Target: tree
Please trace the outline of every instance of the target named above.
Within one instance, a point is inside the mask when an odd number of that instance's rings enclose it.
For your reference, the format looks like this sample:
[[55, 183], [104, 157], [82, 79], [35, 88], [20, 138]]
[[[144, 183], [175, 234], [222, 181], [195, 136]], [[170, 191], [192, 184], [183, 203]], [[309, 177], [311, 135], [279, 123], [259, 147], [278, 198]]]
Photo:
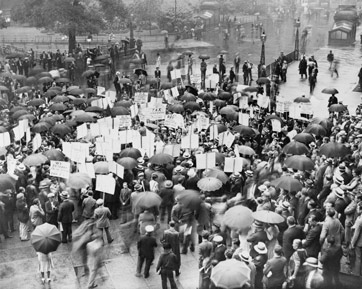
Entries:
[[99, 0], [99, 4], [101, 11], [102, 9], [104, 19], [109, 23], [113, 22], [116, 18], [124, 19], [128, 18], [128, 11], [126, 7], [122, 1], [120, 0]]
[[101, 14], [97, 9], [78, 0], [23, 0], [23, 2], [12, 8], [12, 18], [16, 21], [24, 23], [26, 22], [35, 27], [48, 29], [68, 35], [69, 40], [69, 44], [68, 48], [69, 52], [74, 51], [76, 44], [76, 35], [99, 33], [98, 32], [105, 24]]
[[150, 33], [151, 33], [152, 22], [157, 22], [160, 14], [162, 1], [160, 0], [137, 0], [130, 6], [130, 10], [134, 16], [135, 20], [144, 28], [146, 23], [148, 24], [146, 26], [150, 29]]

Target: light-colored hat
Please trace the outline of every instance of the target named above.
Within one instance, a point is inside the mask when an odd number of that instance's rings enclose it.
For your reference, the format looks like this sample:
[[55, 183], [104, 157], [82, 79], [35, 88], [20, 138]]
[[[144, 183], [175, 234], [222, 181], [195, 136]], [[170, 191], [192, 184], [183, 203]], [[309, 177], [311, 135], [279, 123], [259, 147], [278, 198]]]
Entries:
[[174, 183], [170, 180], [166, 180], [164, 183], [164, 187], [167, 188], [172, 188], [173, 184]]
[[66, 199], [69, 198], [69, 193], [66, 191], [62, 191], [61, 193], [61, 197]]
[[217, 243], [221, 243], [223, 241], [223, 237], [219, 235], [215, 235], [217, 236], [214, 236], [213, 241]]
[[245, 251], [243, 251], [243, 252], [239, 254], [240, 259], [245, 262], [250, 262], [251, 260], [251, 258], [249, 252]]
[[290, 203], [287, 201], [282, 202], [282, 206], [281, 204], [282, 209], [286, 210], [290, 207]]
[[261, 185], [258, 187], [259, 191], [263, 192], [267, 190], [268, 189], [265, 185]]
[[145, 160], [141, 157], [140, 156], [137, 160], [138, 164], [144, 164]]
[[346, 168], [346, 166], [344, 164], [340, 164], [338, 168], [339, 168], [339, 171], [344, 172], [345, 172]]
[[318, 267], [318, 262], [317, 258], [312, 257], [308, 257], [303, 265], [306, 265], [314, 267]]
[[191, 156], [189, 152], [187, 150], [185, 153], [184, 151], [183, 157], [186, 158], [190, 158]]
[[103, 199], [98, 199], [97, 198], [96, 203], [98, 206], [103, 205]]
[[338, 187], [334, 189], [334, 191], [336, 195], [338, 198], [342, 198], [344, 197], [344, 193], [343, 189], [342, 189], [339, 187]]
[[142, 185], [138, 184], [137, 183], [134, 187], [134, 190], [138, 191], [142, 190]]
[[245, 172], [246, 176], [253, 176], [253, 171], [249, 170], [248, 170]]
[[339, 184], [337, 185], [341, 185], [345, 182], [344, 181], [343, 177], [339, 176], [340, 175], [335, 175], [333, 178], [334, 183]]
[[18, 193], [16, 196], [17, 199], [20, 199], [25, 197], [23, 193]]
[[22, 172], [26, 170], [26, 166], [22, 163], [21, 163], [15, 168], [19, 171]]
[[148, 233], [150, 233], [154, 231], [154, 227], [152, 225], [148, 225], [145, 227], [145, 231]]
[[265, 254], [267, 253], [267, 249], [265, 244], [262, 242], [258, 242], [257, 245], [254, 246], [255, 251], [259, 253], [260, 254]]
[[50, 193], [46, 196], [48, 196], [48, 198], [54, 198], [55, 196], [55, 194], [54, 193]]
[[182, 166], [176, 166], [174, 170], [176, 172], [182, 172], [183, 168]]

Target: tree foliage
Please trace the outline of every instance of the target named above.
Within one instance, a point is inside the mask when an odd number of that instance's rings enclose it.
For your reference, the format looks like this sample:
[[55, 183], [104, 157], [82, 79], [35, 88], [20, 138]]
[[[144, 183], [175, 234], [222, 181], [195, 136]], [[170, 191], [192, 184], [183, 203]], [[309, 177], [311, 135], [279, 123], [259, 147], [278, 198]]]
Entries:
[[163, 12], [159, 17], [158, 22], [160, 29], [163, 29], [168, 31], [169, 32], [174, 32], [176, 28], [181, 29], [185, 26], [190, 26], [193, 22], [192, 15], [192, 11], [186, 7], [181, 6], [176, 8], [176, 18], [175, 15], [175, 9], [170, 8]]
[[162, 2], [161, 0], [135, 0], [133, 4], [130, 6], [130, 10], [134, 17], [134, 18], [138, 23], [145, 22], [151, 23], [152, 22], [157, 22], [158, 19], [161, 12], [161, 8]]
[[106, 21], [110, 23], [116, 20], [117, 19], [124, 20], [129, 17], [128, 16], [128, 11], [126, 7], [122, 1], [118, 0], [99, 0], [99, 4], [100, 8], [103, 13], [103, 16]]

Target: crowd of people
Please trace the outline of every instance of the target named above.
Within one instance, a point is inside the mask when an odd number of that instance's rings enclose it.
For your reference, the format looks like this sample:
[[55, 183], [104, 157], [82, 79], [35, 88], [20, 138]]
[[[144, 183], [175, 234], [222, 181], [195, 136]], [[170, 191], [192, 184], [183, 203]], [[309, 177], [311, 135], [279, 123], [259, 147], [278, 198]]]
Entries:
[[[351, 116], [343, 105], [332, 103], [341, 107], [337, 112], [331, 111], [329, 119], [292, 119], [286, 113], [277, 115], [273, 106], [262, 108], [257, 105], [257, 97], [270, 90], [265, 83], [259, 83], [256, 92], [242, 92], [249, 97], [247, 109], [234, 106], [240, 60], [234, 60], [236, 74], [229, 78], [221, 74], [220, 81], [216, 88], [199, 91], [192, 86], [176, 85], [179, 95], [170, 101], [160, 92], [165, 87], [160, 79], [150, 85], [146, 82], [137, 88], [139, 76], [121, 82], [133, 88], [124, 92], [121, 87], [113, 107], [100, 108], [92, 106], [91, 101], [97, 100], [96, 90], [89, 92], [90, 101], [75, 96], [69, 83], [53, 81], [35, 93], [36, 82], [31, 87], [21, 90], [25, 83], [11, 70], [5, 74], [6, 84], [17, 81], [17, 89], [1, 89], [4, 95], [14, 90], [14, 97], [1, 100], [1, 130], [13, 140], [1, 149], [0, 210], [0, 233], [6, 238], [13, 238], [19, 221], [19, 238], [25, 242], [29, 240], [31, 230], [46, 222], [59, 228], [62, 233], [62, 243], [72, 242], [77, 245], [88, 265], [89, 288], [94, 288], [97, 271], [102, 261], [100, 251], [105, 246], [104, 233], [108, 244], [113, 242], [110, 219], [122, 224], [133, 223], [132, 232], [137, 235], [138, 261], [135, 276], [148, 278], [155, 255], [153, 250], [162, 243], [164, 250], [155, 269], [160, 272], [163, 289], [169, 280], [172, 288], [177, 288], [174, 278], [180, 275], [182, 255], [199, 248], [199, 289], [224, 288], [213, 274], [227, 262], [242, 262], [246, 268], [239, 274], [247, 276], [239, 288], [342, 288], [339, 278], [342, 256], [353, 274], [361, 275], [362, 232], [361, 157], [362, 132], [361, 115]], [[79, 164], [65, 152], [64, 143], [79, 142], [77, 127], [84, 123], [88, 125], [107, 117], [116, 117], [117, 106], [122, 115], [130, 115], [130, 107], [135, 105], [134, 91], [149, 91], [167, 105], [167, 114], [179, 113], [185, 122], [177, 127], [170, 127], [159, 121], [141, 120], [137, 114], [133, 116], [130, 128], [144, 137], [154, 134], [154, 146], [148, 155], [133, 146], [131, 141], [123, 143], [111, 159], [122, 165], [124, 158], [131, 158], [132, 166], [125, 168], [123, 177], [114, 174], [115, 184], [114, 194], [105, 194], [97, 189], [95, 179], [88, 177], [80, 188], [69, 178], [79, 170]], [[95, 136], [88, 135], [79, 139], [85, 144], [89, 144], [85, 161], [96, 166], [108, 160], [105, 155], [99, 155]], [[51, 176], [50, 160], [70, 162], [71, 176], [67, 179]], [[43, 282], [50, 281], [51, 257], [39, 254]], [[200, 169], [198, 163], [198, 154], [215, 154], [215, 166]], [[31, 135], [17, 138], [13, 129], [24, 119], [28, 119]], [[191, 134], [196, 135], [198, 146], [179, 148], [183, 138]], [[237, 124], [238, 111], [249, 114], [249, 126]], [[37, 81], [44, 76], [42, 69], [37, 67], [29, 71]], [[247, 61], [244, 79], [246, 85], [251, 85], [252, 76]], [[226, 171], [226, 159], [242, 161], [230, 171]], [[165, 146], [178, 147], [178, 153], [173, 155], [163, 153]], [[210, 125], [205, 128], [197, 125], [200, 115], [209, 120]], [[253, 213], [268, 212], [273, 218], [261, 219]], [[48, 156], [39, 162], [28, 161], [39, 154]], [[280, 121], [281, 129], [275, 129], [271, 120]], [[41, 136], [39, 147], [34, 148], [37, 134]], [[160, 224], [169, 225], [167, 230], [160, 232]], [[73, 234], [72, 229], [75, 223], [82, 223]], [[242, 218], [239, 214], [232, 215], [232, 210], [244, 212]], [[224, 142], [224, 136], [231, 136], [231, 142]], [[281, 80], [286, 81], [286, 72], [281, 74]], [[225, 64], [220, 56], [219, 69]], [[141, 202], [142, 198], [157, 201]], [[208, 186], [201, 185], [205, 178]]]

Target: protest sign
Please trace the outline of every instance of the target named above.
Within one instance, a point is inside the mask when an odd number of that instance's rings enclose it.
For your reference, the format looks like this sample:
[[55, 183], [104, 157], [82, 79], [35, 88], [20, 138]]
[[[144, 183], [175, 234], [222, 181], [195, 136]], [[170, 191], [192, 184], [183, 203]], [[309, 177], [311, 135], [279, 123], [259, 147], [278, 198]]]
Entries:
[[194, 133], [191, 130], [187, 135], [182, 137], [181, 140], [181, 148], [186, 149], [184, 148], [189, 148], [191, 149], [200, 147], [199, 146], [199, 135]]
[[225, 157], [224, 168], [224, 172], [230, 172], [232, 173], [237, 172], [241, 172], [243, 168], [243, 159], [239, 157], [233, 158], [231, 158], [227, 157], [226, 159]]
[[98, 122], [96, 123], [91, 123], [90, 126], [90, 134], [93, 138], [94, 137], [101, 135], [100, 127]]
[[59, 161], [50, 161], [50, 176], [62, 178], [66, 179], [69, 178], [70, 170], [70, 164], [69, 162]]
[[3, 132], [5, 133], [0, 133], [0, 147], [5, 147], [10, 145], [11, 143], [10, 139], [10, 135], [9, 132]]
[[210, 135], [210, 140], [213, 140], [217, 138], [219, 134], [218, 133], [218, 128], [216, 124], [212, 124], [214, 125], [211, 125], [209, 129], [210, 130], [209, 137]]
[[77, 137], [78, 139], [86, 137], [88, 133], [87, 125], [88, 124], [84, 123], [81, 125], [77, 126]]
[[276, 102], [276, 112], [280, 113], [284, 113], [285, 111], [285, 103], [283, 102]]
[[259, 107], [263, 108], [267, 108], [269, 106], [269, 102], [270, 100], [268, 96], [260, 95], [258, 95], [258, 98], [257, 103]]
[[239, 118], [238, 116], [239, 124], [246, 126], [249, 126], [249, 119], [250, 117], [248, 113], [245, 113], [239, 112]]
[[148, 115], [146, 115], [146, 118], [152, 121], [161, 120], [162, 120], [165, 118], [166, 112], [166, 104], [162, 104], [160, 105], [159, 105], [152, 107], [149, 108]]
[[248, 96], [241, 96], [239, 99], [239, 108], [242, 109], [247, 109], [248, 107]]
[[131, 118], [135, 118], [138, 114], [139, 110], [138, 112], [138, 106], [139, 105], [135, 104], [131, 106], [130, 109], [131, 114]]
[[214, 168], [216, 165], [216, 154], [214, 153], [207, 153], [205, 154], [196, 154], [196, 168], [199, 169], [203, 169]]
[[205, 81], [205, 88], [214, 89], [215, 89], [217, 84], [219, 81], [219, 74], [213, 74], [209, 76], [208, 76]]
[[174, 97], [174, 98], [179, 96], [179, 92], [177, 87], [172, 87], [171, 89], [172, 97]]
[[272, 129], [273, 131], [277, 132], [281, 132], [281, 122], [277, 119], [271, 119]]
[[164, 126], [176, 129], [178, 126], [176, 119], [176, 114], [167, 114], [165, 117]]
[[178, 157], [180, 155], [181, 145], [179, 144], [168, 144], [170, 145], [165, 145], [163, 148], [162, 153], [168, 154], [174, 157]]
[[109, 171], [115, 174], [120, 178], [123, 179], [124, 175], [124, 167], [121, 165], [114, 161], [110, 161], [109, 164]]
[[234, 136], [231, 132], [227, 131], [218, 135], [218, 139], [219, 145], [225, 145], [229, 148], [231, 147], [233, 142], [234, 142], [235, 137]]
[[136, 92], [134, 98], [134, 102], [138, 104], [144, 104], [148, 103], [148, 92]]
[[114, 192], [116, 184], [115, 180], [112, 176], [108, 175], [96, 175], [96, 191], [98, 191], [113, 195], [114, 195]]
[[24, 135], [24, 132], [23, 127], [22, 127], [19, 125], [15, 127], [11, 130], [13, 130], [14, 138], [15, 141], [19, 141]]
[[97, 95], [102, 95], [103, 96], [106, 90], [105, 87], [99, 86], [97, 86]]
[[197, 123], [198, 130], [202, 130], [204, 129], [206, 130], [209, 126], [210, 119], [204, 115], [199, 114], [201, 115], [198, 116]]
[[93, 163], [86, 162], [84, 163], [79, 163], [77, 164], [78, 170], [79, 172], [88, 174], [89, 177], [93, 179], [95, 178], [95, 172]]
[[132, 120], [130, 115], [120, 115], [116, 117], [119, 122], [119, 126], [117, 127], [117, 131], [118, 129], [118, 127], [127, 127], [131, 127], [132, 123]]
[[36, 152], [40, 147], [42, 143], [42, 139], [40, 134], [39, 133], [35, 134], [35, 135], [32, 142], [33, 148], [32, 146], [33, 152]]

